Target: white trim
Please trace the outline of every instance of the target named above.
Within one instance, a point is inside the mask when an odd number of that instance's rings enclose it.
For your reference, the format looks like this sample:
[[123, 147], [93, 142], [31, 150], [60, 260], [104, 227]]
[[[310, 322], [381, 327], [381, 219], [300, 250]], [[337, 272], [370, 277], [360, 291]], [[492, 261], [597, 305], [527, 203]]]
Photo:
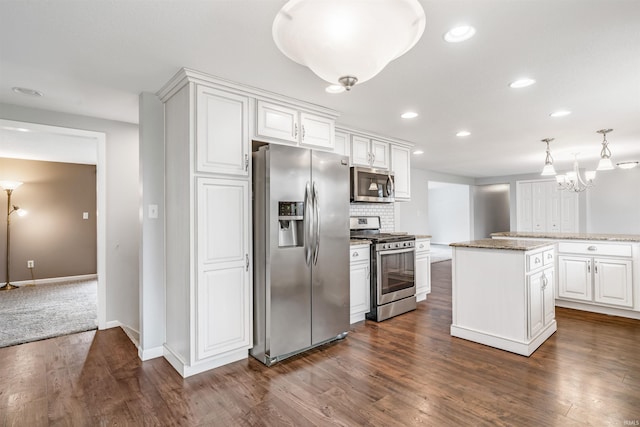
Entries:
[[148, 349], [142, 349], [141, 346], [138, 350], [138, 355], [141, 360], [144, 361], [156, 358], [161, 357], [164, 355], [164, 348], [161, 346], [157, 347], [156, 347]]
[[115, 320], [114, 321], [110, 321], [106, 322], [104, 328], [100, 328], [103, 329], [109, 329], [117, 327], [121, 327], [122, 325], [119, 321]]
[[208, 358], [200, 362], [197, 362], [192, 365], [188, 365], [174, 352], [165, 344], [164, 347], [164, 357], [178, 372], [184, 378], [204, 372], [230, 363], [248, 358], [248, 350], [245, 348], [239, 350], [228, 352], [216, 357]]
[[629, 309], [624, 309], [597, 305], [592, 302], [582, 303], [575, 301], [570, 301], [562, 299], [555, 299], [555, 306], [558, 307], [579, 310], [614, 316], [636, 319], [640, 320], [640, 312]]
[[18, 286], [41, 285], [54, 284], [64, 282], [87, 281], [92, 280], [96, 280], [98, 276], [95, 274], [90, 274], [86, 275], [82, 275], [61, 277], [40, 279], [32, 280], [25, 280], [16, 282], [12, 282], [12, 285]]

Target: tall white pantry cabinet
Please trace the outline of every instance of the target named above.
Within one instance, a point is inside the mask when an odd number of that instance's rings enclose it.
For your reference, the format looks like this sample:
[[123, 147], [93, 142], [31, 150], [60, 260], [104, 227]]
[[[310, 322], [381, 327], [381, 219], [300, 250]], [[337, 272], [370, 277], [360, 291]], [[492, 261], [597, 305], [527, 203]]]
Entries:
[[216, 84], [182, 70], [158, 93], [165, 106], [166, 259], [166, 338], [163, 355], [184, 378], [245, 357], [252, 344], [252, 310], [250, 226], [250, 127], [249, 118], [250, 98], [239, 91]]

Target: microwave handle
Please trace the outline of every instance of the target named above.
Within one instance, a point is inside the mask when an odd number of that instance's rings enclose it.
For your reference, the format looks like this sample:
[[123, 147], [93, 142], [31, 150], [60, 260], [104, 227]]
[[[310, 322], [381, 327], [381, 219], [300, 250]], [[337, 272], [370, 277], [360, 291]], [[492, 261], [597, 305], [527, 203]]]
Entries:
[[388, 174], [387, 185], [388, 197], [393, 197], [395, 191], [393, 179], [390, 174]]

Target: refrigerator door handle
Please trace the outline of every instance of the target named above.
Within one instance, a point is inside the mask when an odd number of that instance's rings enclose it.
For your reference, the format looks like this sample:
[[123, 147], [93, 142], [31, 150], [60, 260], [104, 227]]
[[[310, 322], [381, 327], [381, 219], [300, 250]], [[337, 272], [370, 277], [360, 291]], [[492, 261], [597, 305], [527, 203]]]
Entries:
[[313, 264], [316, 265], [320, 248], [320, 212], [318, 198], [318, 191], [316, 182], [314, 180], [313, 185], [313, 191], [312, 195], [313, 199], [314, 215], [314, 224], [315, 228], [314, 235], [315, 244], [313, 258]]
[[310, 265], [311, 260], [312, 236], [312, 232], [311, 209], [310, 205], [311, 201], [311, 189], [310, 184], [311, 183], [307, 182], [305, 187], [304, 204], [304, 218], [303, 222], [304, 234], [304, 251], [305, 261], [307, 265]]

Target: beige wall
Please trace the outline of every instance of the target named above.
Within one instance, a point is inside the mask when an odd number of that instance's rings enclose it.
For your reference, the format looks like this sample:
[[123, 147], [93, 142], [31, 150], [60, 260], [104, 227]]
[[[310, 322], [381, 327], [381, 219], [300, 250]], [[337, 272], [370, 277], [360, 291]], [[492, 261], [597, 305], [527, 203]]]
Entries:
[[[35, 260], [34, 275], [36, 279], [63, 277], [91, 274], [97, 274], [96, 191], [96, 165], [89, 165], [0, 158], [0, 180], [20, 180], [24, 183], [12, 193], [12, 203], [28, 211], [28, 216], [18, 217], [15, 213], [11, 217], [11, 250], [10, 281], [17, 282], [31, 279], [31, 274], [27, 266], [27, 260]], [[0, 196], [0, 281], [5, 282], [6, 203], [8, 199], [4, 190]], [[88, 212], [89, 218], [83, 220], [83, 212]]]

